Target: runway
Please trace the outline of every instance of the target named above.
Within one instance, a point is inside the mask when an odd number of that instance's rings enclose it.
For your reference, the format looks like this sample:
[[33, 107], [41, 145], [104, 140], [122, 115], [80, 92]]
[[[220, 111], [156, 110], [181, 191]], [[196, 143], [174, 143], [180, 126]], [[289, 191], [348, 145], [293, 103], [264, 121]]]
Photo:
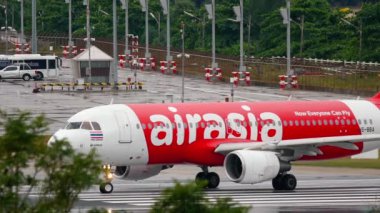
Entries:
[[[380, 210], [380, 187], [342, 187], [320, 188], [300, 188], [293, 192], [274, 192], [271, 188], [259, 189], [227, 189], [221, 186], [220, 189], [206, 191], [206, 197], [212, 202], [219, 198], [231, 197], [233, 201], [242, 205], [250, 207], [252, 211], [268, 212], [301, 211], [330, 211], [334, 209], [347, 212], [358, 211], [356, 212], [375, 210]], [[97, 192], [84, 193], [80, 195], [80, 199], [78, 206], [75, 210], [81, 211], [88, 207], [92, 207], [104, 208], [108, 210], [112, 210], [143, 211], [141, 212], [149, 211], [150, 207], [155, 203], [161, 192], [162, 191], [154, 188], [147, 188], [143, 190], [124, 192], [117, 192], [107, 195], [103, 195]], [[369, 180], [380, 182], [380, 178], [375, 180]], [[322, 180], [317, 182], [323, 184]], [[116, 183], [115, 187], [119, 187]]]
[[[350, 169], [309, 167], [295, 166], [292, 172], [298, 179], [297, 189], [292, 192], [280, 192], [272, 190], [271, 181], [250, 185], [246, 185], [234, 183], [229, 181], [224, 174], [223, 168], [212, 168], [220, 175], [221, 183], [217, 189], [210, 190], [206, 190], [206, 197], [213, 202], [218, 198], [230, 197], [235, 202], [242, 205], [250, 207], [250, 212], [331, 212], [335, 211], [344, 212], [367, 212], [373, 210], [380, 211], [380, 171], [361, 169], [356, 170]], [[126, 210], [129, 212], [148, 212], [163, 190], [174, 185], [173, 178], [184, 184], [193, 179], [199, 168], [192, 166], [186, 165], [163, 171], [157, 176], [141, 181], [114, 180], [114, 192], [111, 194], [100, 194], [96, 186], [81, 194], [73, 212], [81, 212], [94, 208], [103, 208], [107, 210]]]

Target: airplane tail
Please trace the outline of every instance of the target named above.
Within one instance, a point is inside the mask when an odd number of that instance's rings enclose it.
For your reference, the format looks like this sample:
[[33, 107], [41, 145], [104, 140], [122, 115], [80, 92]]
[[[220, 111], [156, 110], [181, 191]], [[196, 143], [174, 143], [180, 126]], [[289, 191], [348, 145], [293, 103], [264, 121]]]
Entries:
[[371, 99], [380, 101], [380, 93], [379, 91], [376, 95], [371, 98]]
[[370, 98], [370, 101], [374, 103], [374, 104], [378, 106], [379, 110], [380, 108], [380, 92], [377, 93], [377, 94]]

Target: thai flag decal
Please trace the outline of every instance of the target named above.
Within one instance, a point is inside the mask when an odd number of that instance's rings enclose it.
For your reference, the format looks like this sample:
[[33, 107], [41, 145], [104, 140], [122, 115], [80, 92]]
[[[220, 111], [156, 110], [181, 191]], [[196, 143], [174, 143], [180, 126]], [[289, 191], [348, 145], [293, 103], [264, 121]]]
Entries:
[[103, 132], [101, 130], [98, 130], [94, 131], [90, 131], [90, 137], [92, 141], [102, 141], [103, 139]]

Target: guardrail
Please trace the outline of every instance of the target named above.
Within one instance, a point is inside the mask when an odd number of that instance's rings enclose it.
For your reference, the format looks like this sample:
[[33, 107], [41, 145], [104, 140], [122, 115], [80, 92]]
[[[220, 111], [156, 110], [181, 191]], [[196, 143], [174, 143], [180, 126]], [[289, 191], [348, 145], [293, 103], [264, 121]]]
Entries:
[[69, 91], [92, 91], [93, 88], [97, 88], [101, 91], [102, 91], [106, 88], [110, 88], [118, 90], [118, 89], [123, 88], [128, 91], [129, 90], [142, 90], [143, 88], [143, 83], [141, 82], [121, 82], [114, 84], [116, 83], [104, 83], [106, 82], [98, 83], [85, 83], [81, 84], [77, 83], [69, 83], [55, 82], [57, 83], [51, 82], [53, 83], [45, 83], [37, 85], [33, 90], [34, 93], [42, 91], [54, 91], [54, 89], [59, 89], [63, 92], [65, 88]]

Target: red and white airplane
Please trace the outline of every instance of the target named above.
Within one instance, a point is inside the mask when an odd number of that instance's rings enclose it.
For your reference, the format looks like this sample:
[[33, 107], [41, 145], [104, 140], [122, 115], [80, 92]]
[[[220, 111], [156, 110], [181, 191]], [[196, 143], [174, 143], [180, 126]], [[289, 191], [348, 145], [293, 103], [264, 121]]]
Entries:
[[197, 180], [208, 180], [208, 188], [216, 188], [219, 184], [219, 176], [213, 172], [208, 172], [208, 167], [223, 166], [229, 179], [237, 183], [252, 184], [272, 180], [273, 188], [277, 190], [295, 190], [297, 183], [295, 176], [289, 173], [292, 161], [301, 160], [315, 160], [330, 159], [349, 156], [380, 148], [380, 93], [367, 100], [302, 101], [270, 102], [198, 103], [142, 104], [116, 104], [101, 106], [83, 110], [70, 118], [66, 127], [56, 132], [50, 141], [66, 138], [77, 151], [88, 152], [95, 147], [102, 161], [105, 174], [105, 181], [100, 187], [101, 193], [109, 193], [113, 192], [111, 165], [117, 178], [139, 180], [156, 175], [162, 170], [178, 164], [197, 164], [204, 170], [196, 175]]

